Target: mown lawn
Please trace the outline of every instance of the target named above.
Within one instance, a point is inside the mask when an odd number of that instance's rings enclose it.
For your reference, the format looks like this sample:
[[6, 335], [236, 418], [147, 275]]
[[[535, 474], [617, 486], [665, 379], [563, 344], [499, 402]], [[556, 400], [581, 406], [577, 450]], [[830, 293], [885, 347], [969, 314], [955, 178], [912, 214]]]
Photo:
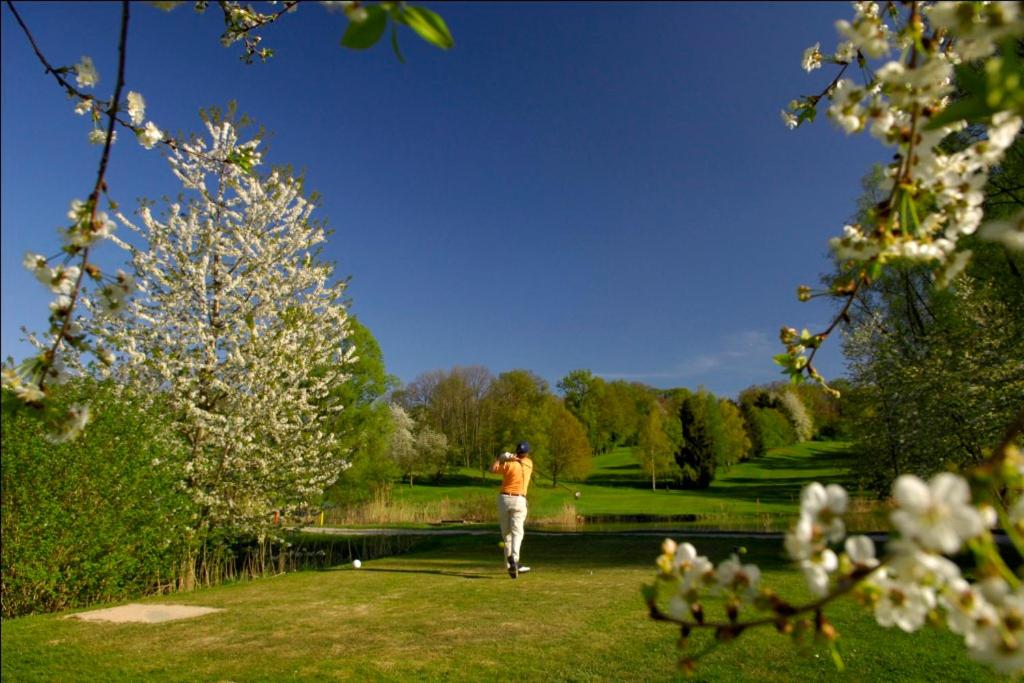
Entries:
[[[82, 622], [51, 615], [5, 620], [2, 629], [2, 674], [4, 681], [206, 681], [363, 680], [660, 681], [677, 679], [676, 629], [647, 619], [639, 588], [652, 578], [659, 537], [569, 536], [527, 536], [523, 557], [534, 569], [514, 582], [504, 573], [495, 537], [437, 538], [430, 547], [413, 554], [366, 562], [360, 571], [345, 567], [318, 572], [303, 572], [142, 602], [176, 602], [224, 608], [224, 612], [178, 622], [121, 625]], [[879, 628], [856, 604], [840, 604], [829, 615], [838, 628], [847, 671], [838, 674], [825, 647], [812, 645], [803, 653], [772, 629], [747, 632], [732, 646], [717, 648], [699, 664], [696, 680], [719, 681], [976, 681], [999, 680], [986, 669], [968, 660], [956, 635], [932, 630], [914, 635]], [[761, 564], [768, 581], [790, 597], [805, 596], [802, 578], [780, 559], [777, 542], [747, 541], [748, 558]], [[717, 561], [731, 553], [731, 541], [701, 540], [697, 547]], [[694, 645], [700, 649], [707, 639], [696, 637]]]
[[[584, 482], [565, 482], [564, 486], [554, 487], [549, 478], [538, 472], [530, 491], [530, 514], [533, 519], [556, 516], [566, 504], [574, 506], [576, 513], [588, 517], [617, 516], [680, 516], [689, 515], [745, 518], [749, 521], [760, 515], [792, 515], [797, 511], [800, 491], [803, 486], [815, 480], [848, 484], [846, 444], [832, 442], [812, 442], [773, 450], [761, 458], [739, 464], [720, 474], [708, 489], [701, 491], [668, 490], [660, 481], [658, 490], [652, 490], [650, 478], [644, 474], [629, 448], [622, 448], [594, 458], [594, 469]], [[492, 506], [499, 479], [492, 474], [482, 481], [479, 472], [461, 470], [438, 483], [424, 482], [412, 486], [396, 484], [392, 492], [395, 502], [422, 505], [445, 498], [454, 501], [469, 501], [473, 507]], [[572, 494], [576, 489], [582, 494], [578, 500]]]

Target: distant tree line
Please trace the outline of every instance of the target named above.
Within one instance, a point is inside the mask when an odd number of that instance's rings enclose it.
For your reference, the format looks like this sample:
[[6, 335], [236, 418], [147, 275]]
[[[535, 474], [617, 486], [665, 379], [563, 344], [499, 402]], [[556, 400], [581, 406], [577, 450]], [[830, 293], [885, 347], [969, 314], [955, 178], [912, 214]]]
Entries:
[[383, 365], [361, 358], [361, 370], [377, 375], [376, 392], [366, 406], [357, 401], [353, 414], [372, 412], [376, 419], [360, 421], [377, 432], [374, 437], [362, 437], [363, 451], [352, 458], [353, 466], [328, 493], [328, 499], [341, 504], [369, 497], [374, 487], [394, 481], [438, 480], [457, 468], [476, 469], [482, 477], [495, 456], [522, 441], [529, 441], [541, 480], [583, 479], [591, 469], [591, 457], [629, 446], [655, 489], [669, 487], [704, 488], [713, 481], [716, 473], [773, 448], [815, 438], [842, 438], [846, 430], [839, 401], [816, 386], [775, 385], [748, 387], [736, 400], [720, 398], [705, 389], [659, 389], [635, 382], [605, 380], [584, 369], [571, 371], [557, 383], [558, 396], [544, 380], [529, 370], [517, 369], [495, 375], [480, 365], [425, 372], [400, 389], [383, 380]]

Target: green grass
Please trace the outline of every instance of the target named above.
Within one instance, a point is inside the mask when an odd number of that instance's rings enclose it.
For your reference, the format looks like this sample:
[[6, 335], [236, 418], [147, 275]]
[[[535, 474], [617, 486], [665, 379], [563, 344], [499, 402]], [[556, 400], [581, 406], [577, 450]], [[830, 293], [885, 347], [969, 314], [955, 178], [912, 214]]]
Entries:
[[[659, 537], [559, 536], [528, 535], [522, 552], [534, 571], [513, 582], [504, 573], [495, 537], [463, 537], [432, 541], [433, 546], [412, 554], [366, 562], [360, 571], [343, 568], [299, 573], [172, 596], [175, 602], [225, 608], [224, 612], [178, 622], [122, 625], [82, 622], [51, 615], [5, 620], [2, 629], [2, 676], [4, 681], [276, 681], [367, 680], [662, 681], [676, 678], [676, 629], [647, 619], [638, 588], [652, 579]], [[812, 646], [804, 654], [772, 629], [750, 630], [731, 646], [718, 648], [699, 663], [697, 681], [837, 681], [983, 681], [999, 679], [967, 659], [956, 635], [930, 630], [913, 635], [880, 628], [855, 604], [840, 603], [828, 614], [840, 632], [847, 672], [837, 673], [825, 648]], [[751, 540], [749, 558], [761, 564], [767, 581], [795, 600], [806, 596], [802, 578], [779, 559], [777, 544]], [[697, 547], [717, 561], [728, 555], [731, 546], [725, 541], [703, 540]], [[707, 642], [703, 635], [694, 637], [696, 650]], [[142, 602], [169, 602], [167, 595]], [[708, 613], [717, 614], [719, 606], [711, 602]]]
[[[565, 482], [567, 488], [552, 486], [549, 478], [538, 472], [530, 489], [530, 515], [533, 520], [558, 517], [566, 506], [574, 506], [575, 513], [589, 518], [647, 516], [664, 517], [696, 515], [724, 527], [768, 530], [785, 527], [786, 520], [797, 513], [801, 487], [814, 480], [849, 484], [846, 444], [830, 442], [811, 442], [773, 450], [763, 457], [737, 465], [719, 475], [710, 487], [704, 491], [668, 489], [660, 481], [658, 490], [652, 490], [650, 478], [644, 474], [629, 448], [621, 448], [594, 458], [594, 469], [584, 482]], [[496, 475], [488, 475], [482, 480], [479, 472], [459, 470], [438, 483], [425, 482], [412, 486], [396, 484], [392, 493], [395, 503], [420, 509], [446, 499], [456, 509], [460, 503], [472, 510], [491, 510], [499, 481]], [[574, 499], [573, 490], [580, 490], [581, 498]]]

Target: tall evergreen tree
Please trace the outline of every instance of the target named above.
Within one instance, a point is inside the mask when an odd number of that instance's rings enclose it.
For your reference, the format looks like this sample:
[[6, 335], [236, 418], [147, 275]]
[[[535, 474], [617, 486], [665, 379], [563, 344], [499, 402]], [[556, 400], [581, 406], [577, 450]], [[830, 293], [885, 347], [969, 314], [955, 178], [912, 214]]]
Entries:
[[705, 409], [706, 402], [701, 395], [689, 395], [682, 400], [679, 414], [684, 442], [676, 455], [676, 461], [682, 472], [682, 483], [684, 488], [703, 489], [708, 487], [714, 479], [716, 468], [716, 452]]

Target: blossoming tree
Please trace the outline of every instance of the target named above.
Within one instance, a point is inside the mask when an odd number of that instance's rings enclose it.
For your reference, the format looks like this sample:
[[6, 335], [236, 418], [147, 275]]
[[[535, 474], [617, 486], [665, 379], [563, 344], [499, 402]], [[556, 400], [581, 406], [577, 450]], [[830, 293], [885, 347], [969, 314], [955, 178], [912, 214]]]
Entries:
[[[802, 66], [809, 73], [830, 62], [840, 70], [820, 94], [795, 99], [781, 117], [790, 129], [815, 118], [819, 104], [828, 102], [828, 116], [848, 134], [866, 131], [896, 152], [887, 171], [883, 198], [861, 224], [850, 224], [830, 244], [844, 272], [827, 293], [844, 301], [839, 313], [822, 333], [781, 329], [786, 351], [775, 358], [794, 379], [822, 379], [813, 366], [813, 355], [846, 315], [858, 292], [870, 287], [890, 264], [914, 262], [932, 270], [936, 287], [952, 286], [972, 256], [962, 239], [972, 234], [1024, 252], [1024, 212], [985, 224], [982, 206], [987, 178], [1021, 129], [1024, 106], [1021, 53], [1024, 19], [1019, 2], [909, 2], [902, 11], [894, 3], [854, 2], [855, 18], [836, 22], [842, 39], [833, 55], [825, 56], [817, 44], [805, 50]], [[684, 669], [692, 670], [696, 662], [684, 650], [694, 629], [712, 629], [719, 641], [729, 642], [753, 627], [774, 626], [781, 634], [812, 634], [829, 643], [840, 667], [836, 630], [824, 615], [828, 604], [851, 593], [868, 605], [880, 625], [913, 633], [928, 623], [941, 624], [961, 637], [970, 656], [1008, 674], [1024, 673], [1024, 582], [1003, 558], [997, 543], [997, 526], [1019, 553], [1024, 551], [1024, 459], [1019, 445], [1024, 431], [1024, 406], [1018, 396], [1017, 413], [983, 463], [963, 475], [945, 471], [926, 481], [905, 473], [893, 482], [892, 536], [881, 559], [868, 536], [847, 536], [844, 520], [849, 494], [839, 485], [810, 484], [802, 493], [799, 519], [785, 537], [785, 550], [802, 571], [815, 598], [804, 604], [791, 603], [761, 583], [761, 569], [734, 556], [716, 565], [691, 544], [665, 539], [658, 561], [658, 579], [644, 590], [652, 618], [680, 626]], [[980, 139], [953, 152], [941, 143], [967, 125], [984, 126]], [[702, 602], [709, 594], [724, 598], [724, 617], [709, 616]], [[976, 562], [966, 574], [951, 558], [969, 550]], [[863, 84], [842, 76], [855, 64], [865, 76]], [[798, 295], [803, 301], [817, 294], [802, 286]]]
[[[346, 363], [353, 350], [342, 344], [347, 332], [343, 282], [334, 282], [332, 266], [317, 260], [316, 248], [324, 239], [324, 230], [309, 218], [314, 205], [302, 194], [301, 182], [277, 171], [261, 177], [252, 170], [261, 162], [256, 140], [241, 143], [235, 126], [215, 115], [206, 122], [210, 141], [198, 140], [172, 152], [169, 162], [186, 193], [159, 216], [144, 202], [134, 222], [119, 212], [116, 217], [136, 235], [139, 245], [113, 238], [130, 252], [132, 273], [122, 278], [138, 283], [139, 294], [125, 302], [122, 315], [95, 315], [90, 332], [119, 356], [114, 372], [122, 382], [169, 400], [172, 420], [189, 447], [184, 481], [202, 511], [192, 530], [202, 537], [209, 529], [226, 528], [234, 532], [262, 533], [273, 510], [305, 504], [333, 481], [342, 465], [333, 434], [323, 424], [332, 412], [344, 408], [328, 400], [331, 387], [346, 380]], [[87, 298], [84, 305], [99, 312], [106, 303]]]

